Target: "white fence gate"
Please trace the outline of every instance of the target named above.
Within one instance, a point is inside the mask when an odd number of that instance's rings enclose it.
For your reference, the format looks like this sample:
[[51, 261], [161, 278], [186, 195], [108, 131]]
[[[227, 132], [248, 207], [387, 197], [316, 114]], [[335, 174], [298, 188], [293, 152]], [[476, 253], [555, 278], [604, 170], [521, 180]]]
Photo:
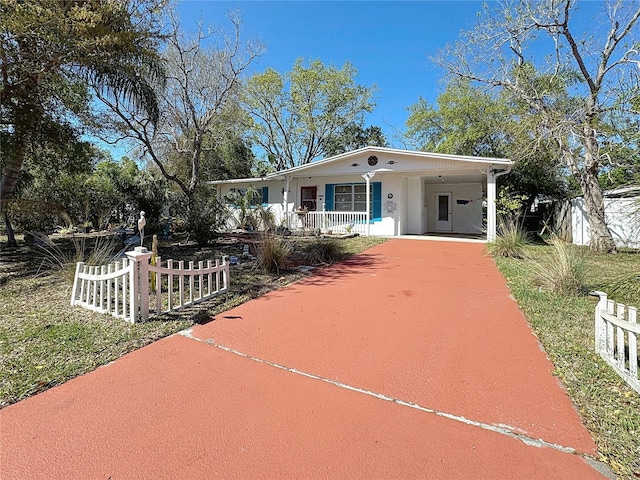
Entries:
[[596, 350], [615, 371], [636, 391], [640, 394], [640, 381], [638, 375], [638, 346], [637, 339], [640, 334], [640, 326], [637, 322], [637, 309], [620, 304], [608, 299], [606, 294], [602, 292], [595, 292], [600, 298], [595, 310], [595, 342]]
[[71, 299], [71, 306], [77, 305], [101, 313], [106, 313], [132, 322], [149, 320], [150, 300], [154, 305], [156, 314], [175, 310], [201, 302], [228, 290], [229, 282], [229, 265], [225, 256], [221, 261], [198, 262], [198, 266], [194, 268], [194, 262], [189, 262], [188, 268], [184, 268], [184, 261], [179, 261], [176, 269], [173, 260], [168, 260], [166, 267], [162, 267], [161, 257], [156, 258], [156, 265], [149, 265], [152, 253], [142, 247], [138, 247], [132, 252], [126, 252], [127, 258], [113, 263], [107, 266], [89, 266], [81, 262], [77, 263]]

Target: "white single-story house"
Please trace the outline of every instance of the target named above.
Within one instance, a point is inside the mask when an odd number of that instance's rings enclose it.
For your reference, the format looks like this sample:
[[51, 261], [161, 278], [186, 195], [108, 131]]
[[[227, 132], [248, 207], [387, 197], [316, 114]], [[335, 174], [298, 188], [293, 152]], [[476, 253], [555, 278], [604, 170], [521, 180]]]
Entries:
[[510, 171], [513, 164], [509, 159], [442, 154], [377, 147], [365, 147], [356, 150], [257, 178], [224, 180], [209, 182], [216, 185], [218, 199], [223, 202], [232, 191], [242, 192], [252, 186], [258, 193], [256, 202], [271, 209], [278, 224], [294, 229], [316, 229], [338, 233], [351, 232], [376, 236], [421, 235], [431, 233], [486, 235], [489, 241], [496, 238], [496, 178]]

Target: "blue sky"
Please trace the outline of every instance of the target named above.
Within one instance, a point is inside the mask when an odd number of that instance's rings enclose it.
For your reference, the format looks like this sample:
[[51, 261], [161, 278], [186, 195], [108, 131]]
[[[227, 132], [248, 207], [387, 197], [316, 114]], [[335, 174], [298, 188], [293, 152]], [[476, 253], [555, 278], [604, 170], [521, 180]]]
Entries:
[[290, 70], [297, 58], [320, 59], [323, 63], [341, 66], [348, 60], [359, 72], [357, 80], [359, 84], [376, 87], [376, 109], [367, 116], [366, 125], [380, 125], [393, 147], [403, 146], [396, 138], [396, 131], [403, 131], [408, 114], [407, 107], [417, 102], [420, 96], [433, 103], [443, 88], [441, 81], [443, 73], [428, 60], [448, 43], [454, 42], [462, 31], [473, 27], [483, 2], [478, 1], [223, 1], [179, 1], [177, 8], [184, 31], [195, 30], [201, 18], [205, 26], [228, 28], [229, 24], [225, 17], [229, 10], [239, 10], [245, 39], [258, 39], [266, 44], [266, 52], [253, 65], [252, 72], [261, 72], [270, 67], [282, 73]]

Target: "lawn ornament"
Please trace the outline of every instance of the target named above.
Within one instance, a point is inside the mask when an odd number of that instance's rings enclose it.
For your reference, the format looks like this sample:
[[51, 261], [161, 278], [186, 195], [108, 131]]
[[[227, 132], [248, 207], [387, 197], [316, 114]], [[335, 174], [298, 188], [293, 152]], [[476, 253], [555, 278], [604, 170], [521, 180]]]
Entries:
[[145, 214], [144, 210], [140, 212], [140, 217], [138, 220], [138, 226], [140, 238], [140, 246], [143, 246], [144, 232], [144, 228], [146, 224]]

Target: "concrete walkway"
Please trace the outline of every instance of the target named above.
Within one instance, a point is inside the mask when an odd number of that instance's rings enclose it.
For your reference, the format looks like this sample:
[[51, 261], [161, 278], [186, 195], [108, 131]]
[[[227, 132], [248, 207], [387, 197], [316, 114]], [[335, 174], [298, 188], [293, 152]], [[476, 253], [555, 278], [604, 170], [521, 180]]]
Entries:
[[605, 479], [594, 467], [595, 446], [565, 392], [552, 375], [552, 367], [508, 291], [503, 278], [480, 244], [430, 241], [391, 240], [340, 264], [215, 317], [214, 321], [160, 341], [124, 357], [110, 365], [0, 411], [1, 479], [208, 479], [212, 478], [451, 479]]

